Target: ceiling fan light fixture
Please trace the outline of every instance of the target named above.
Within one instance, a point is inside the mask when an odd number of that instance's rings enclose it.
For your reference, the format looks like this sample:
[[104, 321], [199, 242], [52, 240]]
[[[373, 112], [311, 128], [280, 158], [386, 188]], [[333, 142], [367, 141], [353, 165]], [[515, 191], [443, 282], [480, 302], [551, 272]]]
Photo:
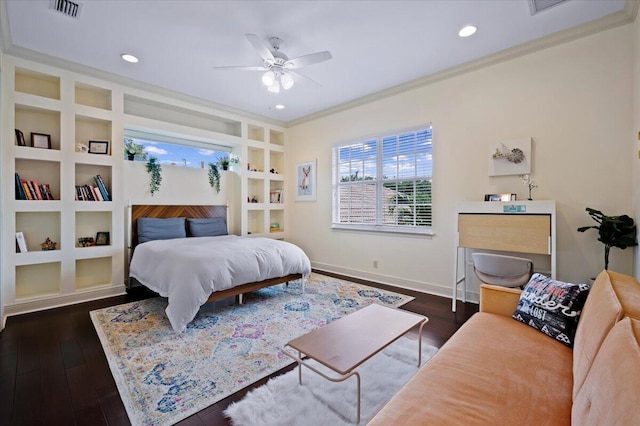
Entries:
[[274, 72], [270, 70], [266, 72], [265, 72], [262, 77], [262, 82], [265, 86], [269, 87], [273, 85], [276, 81], [276, 77]]
[[280, 84], [278, 80], [274, 80], [273, 84], [272, 84], [269, 86], [268, 86], [267, 90], [272, 93], [276, 93], [276, 94], [280, 92]]
[[290, 89], [294, 85], [294, 81], [292, 77], [289, 74], [283, 73], [280, 78], [280, 80], [282, 87], [286, 90]]
[[137, 63], [139, 62], [139, 58], [134, 55], [126, 53], [122, 53], [124, 54], [121, 54], [121, 57], [124, 61], [132, 63]]

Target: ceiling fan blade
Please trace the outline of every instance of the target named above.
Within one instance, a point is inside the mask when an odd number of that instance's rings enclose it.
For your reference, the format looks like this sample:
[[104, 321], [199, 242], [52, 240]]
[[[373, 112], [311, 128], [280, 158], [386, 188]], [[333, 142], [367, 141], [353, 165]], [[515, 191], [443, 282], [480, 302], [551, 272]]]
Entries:
[[258, 71], [266, 71], [267, 69], [266, 67], [260, 66], [223, 66], [219, 67], [213, 67], [213, 69], [222, 70], [239, 70]]
[[275, 62], [275, 58], [269, 48], [269, 47], [261, 38], [254, 34], [245, 34], [245, 36], [263, 60], [271, 63]]
[[305, 80], [314, 84], [318, 86], [321, 86], [321, 84], [314, 80], [298, 72], [287, 70], [286, 73], [291, 75], [296, 81], [301, 81]]
[[301, 56], [288, 60], [285, 64], [285, 68], [290, 69], [300, 68], [309, 65], [314, 64], [332, 59], [332, 54], [328, 51], [323, 51]]

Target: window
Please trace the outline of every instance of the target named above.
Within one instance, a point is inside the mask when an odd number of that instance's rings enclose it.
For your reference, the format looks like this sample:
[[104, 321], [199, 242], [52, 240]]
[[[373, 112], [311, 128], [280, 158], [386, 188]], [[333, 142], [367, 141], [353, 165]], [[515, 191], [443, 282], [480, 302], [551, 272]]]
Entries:
[[333, 150], [333, 227], [354, 229], [429, 234], [432, 227], [432, 130], [430, 125], [417, 130], [410, 130], [357, 142], [336, 146]]
[[125, 159], [130, 158], [126, 149], [127, 144], [132, 144], [138, 146], [136, 154], [132, 156], [134, 161], [145, 161], [151, 156], [156, 157], [161, 164], [197, 168], [206, 168], [209, 162], [216, 163], [218, 159], [229, 155], [231, 148], [229, 147], [191, 140], [165, 136], [156, 134], [125, 130], [125, 150], [124, 155]]

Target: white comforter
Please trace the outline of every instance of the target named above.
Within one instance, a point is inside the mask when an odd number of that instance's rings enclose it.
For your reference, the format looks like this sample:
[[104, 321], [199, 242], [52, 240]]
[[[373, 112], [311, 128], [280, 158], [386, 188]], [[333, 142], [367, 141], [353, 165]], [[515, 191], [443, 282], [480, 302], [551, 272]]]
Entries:
[[268, 238], [241, 237], [229, 235], [228, 236], [185, 238], [152, 241], [141, 244], [136, 247], [130, 266], [130, 275], [149, 288], [164, 297], [168, 297], [167, 316], [174, 330], [179, 333], [185, 330], [186, 326], [196, 315], [201, 305], [205, 303], [212, 292], [228, 289], [239, 285], [301, 272], [305, 280], [310, 274], [311, 268], [309, 259], [301, 249], [293, 244]]

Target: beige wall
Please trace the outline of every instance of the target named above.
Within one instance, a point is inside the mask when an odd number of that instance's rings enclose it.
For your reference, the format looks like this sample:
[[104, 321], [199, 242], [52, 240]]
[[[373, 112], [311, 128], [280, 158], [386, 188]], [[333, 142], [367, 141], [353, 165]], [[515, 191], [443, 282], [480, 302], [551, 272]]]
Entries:
[[[539, 186], [533, 193], [534, 199], [556, 199], [557, 203], [558, 279], [583, 282], [604, 268], [603, 246], [597, 242], [595, 232], [582, 234], [575, 231], [578, 226], [594, 224], [584, 210], [588, 206], [613, 214], [632, 214], [632, 165], [628, 140], [632, 125], [633, 37], [637, 35], [637, 27], [627, 25], [378, 100], [292, 127], [288, 147], [289, 171], [300, 161], [318, 159], [318, 202], [293, 202], [289, 196], [291, 240], [305, 250], [316, 267], [448, 295], [453, 277], [454, 234], [456, 227], [454, 212], [456, 204], [462, 201], [481, 200], [485, 193], [517, 192], [519, 199], [526, 199], [526, 189], [517, 176], [487, 177], [488, 149], [490, 142], [526, 137], [533, 137], [533, 176]], [[434, 142], [434, 238], [331, 230], [331, 145], [384, 131], [415, 126], [433, 122]], [[613, 249], [610, 269], [632, 274], [633, 252]], [[373, 269], [373, 260], [379, 260], [379, 268]], [[295, 183], [290, 182], [289, 193], [293, 193]]]

